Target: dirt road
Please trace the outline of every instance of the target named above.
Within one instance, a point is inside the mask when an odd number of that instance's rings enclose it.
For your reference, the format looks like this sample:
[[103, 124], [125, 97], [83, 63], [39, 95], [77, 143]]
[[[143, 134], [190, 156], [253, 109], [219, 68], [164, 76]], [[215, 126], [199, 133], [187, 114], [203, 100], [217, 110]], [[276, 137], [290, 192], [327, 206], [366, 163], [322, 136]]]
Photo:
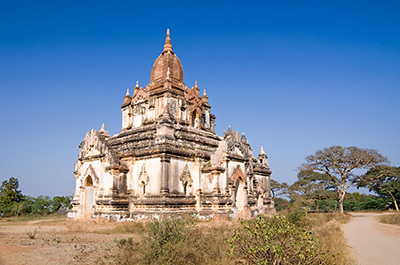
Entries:
[[357, 259], [359, 265], [396, 265], [400, 264], [400, 227], [398, 226], [379, 223], [378, 218], [380, 214], [374, 213], [353, 213], [353, 219], [342, 227], [344, 233], [349, 245], [352, 249], [352, 253], [356, 261]]

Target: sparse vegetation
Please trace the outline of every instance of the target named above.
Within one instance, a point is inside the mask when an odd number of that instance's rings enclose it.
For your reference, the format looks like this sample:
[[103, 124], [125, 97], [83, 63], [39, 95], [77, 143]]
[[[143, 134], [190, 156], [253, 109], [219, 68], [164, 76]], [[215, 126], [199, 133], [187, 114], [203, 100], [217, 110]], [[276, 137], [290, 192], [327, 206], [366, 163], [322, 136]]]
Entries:
[[27, 236], [31, 239], [35, 239], [36, 233], [37, 233], [37, 229], [32, 230], [34, 231], [28, 231], [26, 232]]
[[[240, 264], [244, 257], [234, 255], [230, 247], [234, 233], [252, 224], [260, 223], [259, 218], [265, 223], [267, 232], [276, 229], [271, 223], [280, 222], [283, 230], [289, 231], [287, 235], [283, 232], [278, 235], [284, 238], [289, 235], [293, 236], [290, 247], [285, 246], [285, 252], [295, 253], [297, 251], [306, 251], [308, 247], [312, 249], [306, 255], [315, 255], [311, 259], [328, 262], [328, 264], [347, 264], [346, 248], [339, 224], [347, 219], [347, 215], [331, 214], [308, 214], [302, 209], [292, 209], [285, 212], [279, 217], [258, 217], [254, 219], [240, 222], [227, 220], [211, 221], [201, 221], [190, 218], [176, 218], [144, 223], [134, 222], [117, 223], [101, 222], [75, 222], [68, 220], [61, 224], [60, 218], [39, 220], [33, 220], [35, 225], [40, 224], [40, 237], [24, 242], [14, 241], [15, 244], [24, 244], [24, 251], [36, 255], [36, 253], [58, 253], [48, 258], [56, 259], [60, 264], [183, 264]], [[5, 226], [17, 228], [32, 225], [31, 221], [7, 221], [3, 219], [0, 224]], [[260, 247], [265, 249], [270, 243], [259, 241]], [[21, 217], [14, 217], [10, 219], [21, 219]], [[252, 226], [257, 232], [257, 227]], [[280, 218], [279, 222], [274, 218]], [[13, 240], [12, 235], [8, 239]]]

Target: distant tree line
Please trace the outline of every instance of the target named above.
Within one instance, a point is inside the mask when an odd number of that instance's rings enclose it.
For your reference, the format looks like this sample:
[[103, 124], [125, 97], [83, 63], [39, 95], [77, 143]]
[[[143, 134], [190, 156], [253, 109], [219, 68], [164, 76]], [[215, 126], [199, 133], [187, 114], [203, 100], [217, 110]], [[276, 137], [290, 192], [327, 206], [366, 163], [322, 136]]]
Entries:
[[[366, 149], [354, 147], [348, 147], [334, 146], [318, 151], [314, 154], [306, 157], [306, 162], [299, 168], [299, 172], [297, 176], [298, 180], [291, 185], [275, 181], [271, 181], [271, 185], [272, 193], [275, 198], [275, 206], [277, 211], [294, 205], [305, 208], [311, 211], [338, 211], [385, 210], [390, 208], [399, 211], [398, 203], [400, 200], [400, 167], [391, 166], [387, 165], [387, 158], [383, 156], [374, 149]], [[349, 193], [346, 190], [352, 186], [357, 188], [366, 187], [378, 195], [365, 195], [357, 192]], [[355, 171], [359, 172], [359, 169], [363, 169], [367, 172], [363, 174], [356, 174]]]
[[67, 196], [56, 196], [52, 198], [48, 196], [42, 196], [34, 197], [23, 195], [19, 188], [19, 182], [17, 178], [11, 177], [7, 180], [3, 181], [0, 190], [0, 215], [3, 216], [35, 215], [46, 215], [54, 213], [58, 211], [60, 207], [69, 208], [71, 207], [71, 197]]

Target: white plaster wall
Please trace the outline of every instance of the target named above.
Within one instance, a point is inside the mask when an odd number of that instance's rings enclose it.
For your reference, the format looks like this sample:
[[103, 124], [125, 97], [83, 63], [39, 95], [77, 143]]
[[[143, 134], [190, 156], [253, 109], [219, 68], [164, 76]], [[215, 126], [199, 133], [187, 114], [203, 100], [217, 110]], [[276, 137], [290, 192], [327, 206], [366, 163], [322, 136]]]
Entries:
[[126, 108], [122, 110], [122, 127], [123, 129], [128, 127], [129, 125], [129, 116], [128, 114], [129, 110], [130, 109]]

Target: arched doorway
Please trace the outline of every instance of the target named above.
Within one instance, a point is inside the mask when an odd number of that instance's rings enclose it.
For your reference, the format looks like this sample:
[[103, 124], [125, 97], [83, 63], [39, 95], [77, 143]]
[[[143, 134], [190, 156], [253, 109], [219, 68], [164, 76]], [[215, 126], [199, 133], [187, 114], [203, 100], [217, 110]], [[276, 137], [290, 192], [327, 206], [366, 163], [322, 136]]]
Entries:
[[94, 212], [94, 193], [93, 180], [90, 175], [85, 180], [85, 197], [84, 214], [85, 216], [90, 217]]
[[240, 214], [245, 208], [247, 203], [246, 191], [245, 188], [245, 178], [243, 173], [239, 166], [237, 166], [231, 178], [232, 178], [234, 187], [234, 190], [232, 198], [234, 202], [234, 208], [235, 206]]

